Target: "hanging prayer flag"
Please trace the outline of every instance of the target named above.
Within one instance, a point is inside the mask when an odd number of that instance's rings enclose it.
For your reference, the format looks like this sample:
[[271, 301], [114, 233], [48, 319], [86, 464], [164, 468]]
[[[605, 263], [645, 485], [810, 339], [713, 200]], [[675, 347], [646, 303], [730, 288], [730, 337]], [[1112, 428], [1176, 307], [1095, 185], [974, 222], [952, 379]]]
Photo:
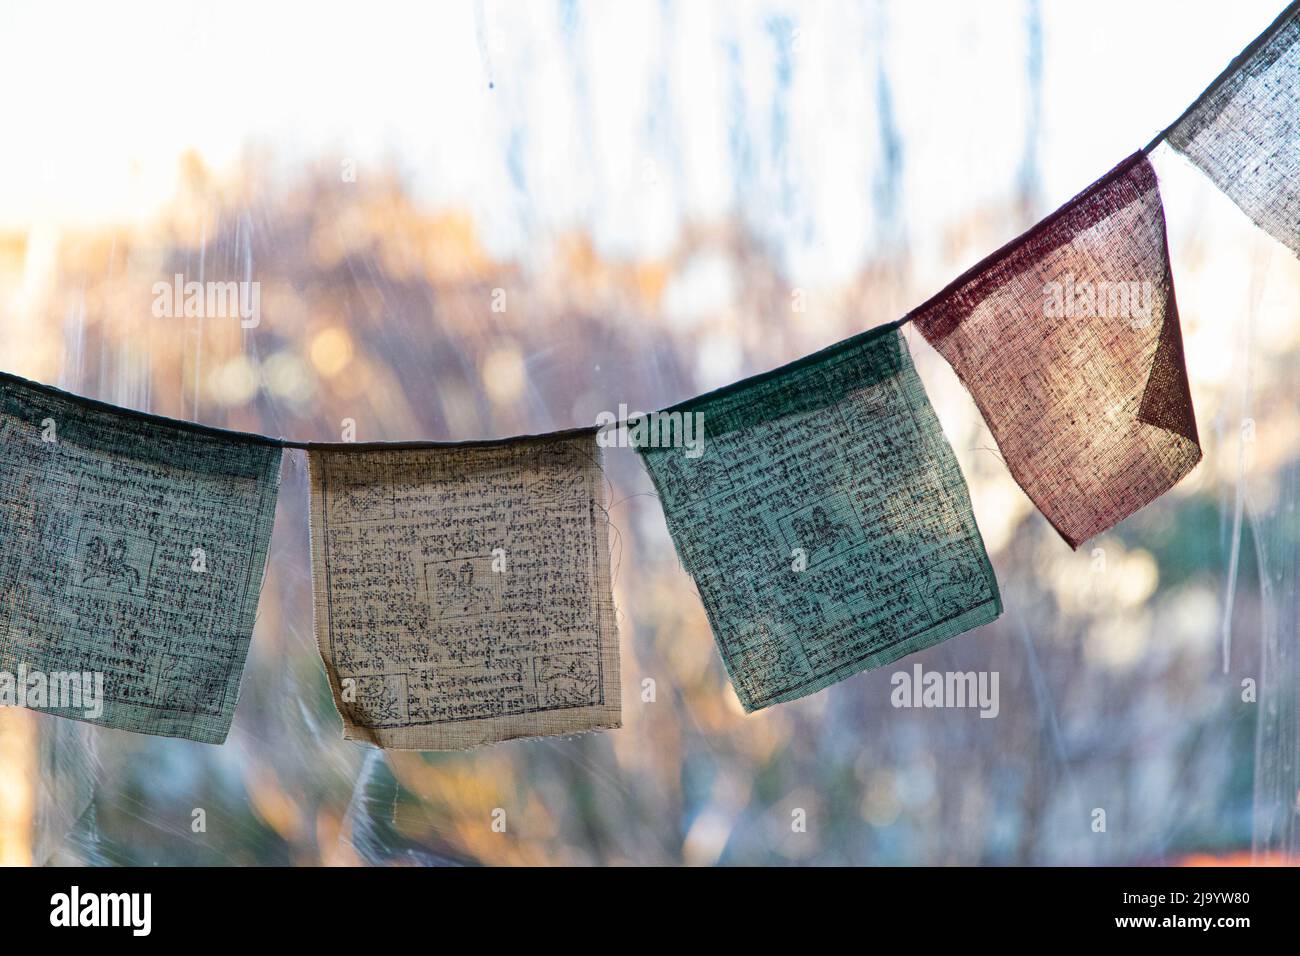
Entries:
[[568, 734], [620, 726], [619, 659], [610, 577], [605, 482], [593, 429], [579, 433], [417, 449], [310, 451], [311, 523], [316, 636], [347, 738], [396, 749], [453, 750], [525, 736]]
[[1164, 215], [1154, 171], [1143, 153], [1137, 153], [1025, 234], [983, 261], [911, 314], [921, 332], [951, 364], [981, 410], [1013, 477], [1071, 548], [1111, 527], [1167, 491], [1194, 467], [1201, 455], [1188, 382], [1166, 243]]
[[1230, 67], [1169, 131], [1168, 141], [1204, 171], [1259, 227], [1300, 255], [1300, 2], [1293, 3]]
[[0, 676], [0, 701], [132, 731], [220, 744], [229, 732], [252, 631], [276, 504], [281, 450], [269, 442], [234, 440], [213, 430], [103, 405], [0, 374]]
[[[637, 446], [658, 492], [670, 532], [686, 570], [693, 576], [729, 675], [746, 712], [804, 696], [861, 671], [880, 666], [995, 619], [1002, 610], [998, 588], [972, 514], [965, 482], [914, 368], [902, 335], [893, 326], [869, 331], [786, 366], [632, 422], [628, 442]], [[684, 432], [684, 416], [702, 416], [704, 441], [686, 449], [672, 438]]]

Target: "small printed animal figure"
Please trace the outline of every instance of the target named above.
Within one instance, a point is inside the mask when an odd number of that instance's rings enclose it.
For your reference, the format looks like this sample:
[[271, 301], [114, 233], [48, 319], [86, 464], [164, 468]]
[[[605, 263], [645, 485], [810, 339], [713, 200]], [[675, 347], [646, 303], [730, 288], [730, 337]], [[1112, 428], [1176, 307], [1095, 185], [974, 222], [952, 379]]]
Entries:
[[439, 603], [445, 612], [467, 613], [473, 610], [487, 610], [493, 606], [493, 594], [491, 588], [475, 585], [474, 580], [474, 568], [472, 562], [464, 561], [456, 571], [449, 567], [444, 567], [437, 570], [438, 597]]
[[585, 480], [582, 461], [574, 456], [572, 452], [564, 448], [549, 449], [543, 457], [539, 472], [528, 487], [530, 496], [536, 499], [559, 502], [573, 498], [582, 488]]
[[183, 658], [174, 658], [164, 664], [161, 674], [160, 691], [161, 703], [181, 711], [192, 713], [217, 713], [224, 696], [225, 674], [218, 670], [209, 662]]
[[987, 582], [978, 569], [960, 564], [950, 564], [932, 573], [929, 580], [929, 597], [935, 605], [937, 613], [947, 616], [955, 615], [981, 603], [989, 597]]
[[[375, 727], [401, 720], [403, 715], [400, 701], [395, 690], [381, 680], [373, 691], [368, 687], [349, 709], [354, 722], [360, 726]], [[374, 683], [367, 681], [368, 685]]]
[[756, 684], [764, 687], [808, 676], [809, 669], [796, 647], [782, 638], [768, 622], [760, 622], [746, 638], [750, 648], [742, 652], [742, 658], [748, 665], [747, 673], [751, 674]]
[[842, 523], [832, 521], [829, 514], [821, 505], [814, 507], [807, 517], [795, 517], [793, 523], [798, 545], [804, 548], [810, 558], [823, 548], [833, 550], [839, 540], [848, 538], [850, 534], [849, 529]]
[[125, 540], [119, 537], [110, 548], [102, 537], [96, 535], [88, 543], [88, 555], [83, 564], [82, 586], [131, 591], [139, 586], [139, 572], [128, 564], [126, 559], [127, 547]]
[[345, 520], [374, 513], [381, 507], [384, 501], [384, 490], [374, 485], [366, 484], [351, 485], [337, 492], [332, 504], [333, 511]]
[[574, 657], [569, 659], [555, 658], [545, 661], [538, 675], [539, 684], [543, 685], [546, 700], [552, 705], [569, 705], [576, 706], [589, 704], [594, 701], [598, 687], [597, 677], [589, 660]]

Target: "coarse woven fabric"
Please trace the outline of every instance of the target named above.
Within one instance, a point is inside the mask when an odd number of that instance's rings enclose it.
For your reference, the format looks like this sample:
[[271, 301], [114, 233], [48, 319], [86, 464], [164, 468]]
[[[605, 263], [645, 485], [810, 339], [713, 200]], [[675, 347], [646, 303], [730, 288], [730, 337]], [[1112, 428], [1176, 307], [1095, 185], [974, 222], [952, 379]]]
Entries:
[[1261, 228], [1300, 256], [1300, 1], [1292, 4], [1258, 42], [1231, 66], [1229, 75], [1172, 127], [1167, 137], [1171, 145], [1189, 158]]
[[[746, 712], [802, 697], [866, 669], [881, 666], [995, 619], [1002, 612], [999, 591], [971, 510], [966, 484], [913, 366], [903, 336], [892, 326], [859, 335], [794, 363], [655, 414], [629, 435], [653, 480], [678, 554], [696, 584], [726, 668]], [[685, 415], [702, 415], [704, 447], [696, 456], [666, 440]]]
[[[252, 632], [276, 504], [281, 453], [276, 447], [222, 439], [202, 430], [131, 411], [111, 408], [5, 375], [0, 382], [0, 673], [22, 678], [29, 707], [128, 731], [222, 743], [229, 732]], [[86, 699], [96, 675], [103, 675], [103, 711], [96, 717]], [[44, 703], [31, 695], [42, 680], [47, 684]], [[69, 695], [56, 707], [55, 687], [61, 684]], [[71, 695], [75, 675], [79, 699]]]
[[951, 364], [979, 407], [1010, 471], [1032, 501], [1072, 548], [1108, 529], [1174, 486], [1201, 458], [1168, 256], [1164, 216], [1154, 171], [1143, 153], [1137, 153], [1018, 239], [986, 259], [911, 314], [922, 334]]
[[593, 428], [583, 433], [424, 449], [310, 451], [312, 558], [316, 637], [347, 737], [394, 749], [453, 750], [525, 736], [569, 734], [621, 726], [618, 644], [610, 576], [605, 481]]

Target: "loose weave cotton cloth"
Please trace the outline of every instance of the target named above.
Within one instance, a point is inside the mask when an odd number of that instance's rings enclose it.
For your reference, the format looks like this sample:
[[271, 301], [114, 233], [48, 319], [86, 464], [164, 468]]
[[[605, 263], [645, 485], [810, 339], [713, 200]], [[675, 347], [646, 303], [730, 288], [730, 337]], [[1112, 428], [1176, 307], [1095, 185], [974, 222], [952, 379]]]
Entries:
[[412, 449], [310, 451], [312, 554], [316, 636], [347, 737], [394, 749], [453, 750], [525, 736], [568, 734], [620, 726], [619, 659], [610, 577], [605, 482], [593, 431], [482, 444]]
[[923, 335], [949, 361], [979, 407], [1011, 473], [1055, 529], [1074, 548], [1151, 502], [1185, 476], [1201, 458], [1168, 257], [1163, 210], [1154, 171], [1142, 152], [1131, 157], [1033, 229], [975, 267], [911, 314]]
[[[220, 744], [230, 728], [253, 626], [276, 504], [281, 453], [275, 446], [229, 439], [207, 430], [95, 403], [3, 374], [0, 387], [0, 697], [9, 676], [13, 693], [22, 685], [28, 707], [125, 730]], [[102, 679], [102, 714], [94, 714], [86, 697]], [[44, 701], [35, 696], [42, 681], [46, 689]]]
[[[694, 579], [728, 673], [746, 712], [802, 697], [863, 670], [885, 664], [995, 619], [1001, 611], [999, 592], [970, 506], [966, 485], [897, 329], [870, 331], [787, 366], [650, 416], [632, 435], [660, 497], [667, 524], [683, 564]], [[682, 415], [702, 415], [704, 449], [683, 449], [662, 438], [681, 433]]]
[[1292, 4], [1266, 33], [1230, 66], [1227, 76], [1170, 129], [1167, 140], [1205, 172], [1260, 227], [1300, 256], [1300, 2]]

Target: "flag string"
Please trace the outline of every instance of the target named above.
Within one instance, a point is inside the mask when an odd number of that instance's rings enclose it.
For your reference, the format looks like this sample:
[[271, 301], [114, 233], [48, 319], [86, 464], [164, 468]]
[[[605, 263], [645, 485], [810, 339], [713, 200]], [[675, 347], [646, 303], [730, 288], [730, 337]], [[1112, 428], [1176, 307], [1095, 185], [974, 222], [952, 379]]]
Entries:
[[[480, 447], [569, 436], [579, 436], [622, 429], [655, 413], [638, 413], [607, 424], [576, 427], [548, 433], [494, 438], [448, 441], [414, 440], [359, 442], [305, 441], [232, 430], [121, 407], [25, 379], [11, 373], [0, 371], [0, 380], [7, 380], [75, 402], [85, 407], [119, 414], [224, 440], [279, 448], [312, 451], [363, 451]], [[803, 358], [723, 387], [718, 392], [749, 385], [835, 351], [857, 345], [864, 337], [883, 334], [909, 324], [932, 303], [940, 299], [991, 263], [1042, 230], [1071, 205], [1067, 203], [965, 271], [942, 290], [900, 318], [856, 334]], [[1293, 0], [1282, 13], [1233, 60], [1175, 121], [1164, 128], [1134, 156], [1151, 154], [1182, 121], [1202, 105], [1290, 20], [1300, 12], [1300, 0]]]

